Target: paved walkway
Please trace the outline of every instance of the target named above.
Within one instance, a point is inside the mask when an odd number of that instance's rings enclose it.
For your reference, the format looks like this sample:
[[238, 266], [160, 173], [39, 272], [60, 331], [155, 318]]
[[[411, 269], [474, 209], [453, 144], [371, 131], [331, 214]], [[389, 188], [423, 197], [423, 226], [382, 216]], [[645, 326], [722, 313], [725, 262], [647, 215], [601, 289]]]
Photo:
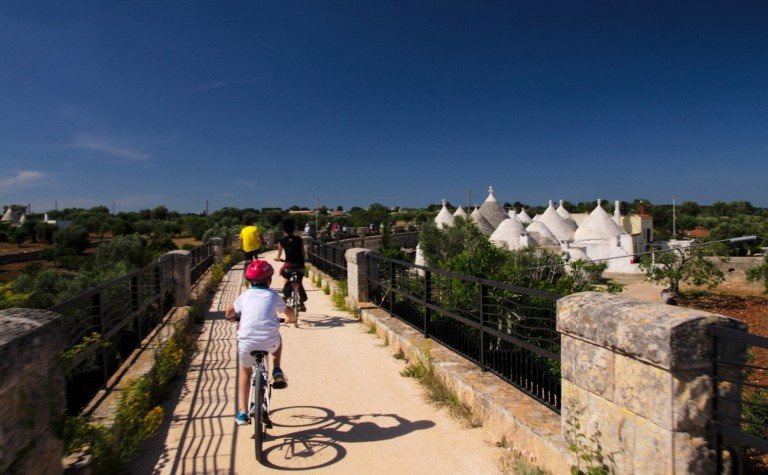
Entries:
[[[236, 325], [224, 320], [224, 309], [241, 291], [242, 267], [236, 265], [225, 278], [207, 316], [199, 341], [199, 350], [174, 400], [165, 410], [173, 416], [150, 443], [134, 470], [136, 474], [255, 473], [289, 470], [314, 471], [333, 473], [396, 473], [401, 474], [496, 473], [501, 451], [484, 439], [480, 429], [468, 429], [424, 401], [421, 389], [414, 380], [398, 375], [404, 363], [393, 358], [389, 349], [352, 317], [333, 308], [331, 299], [305, 279], [309, 299], [299, 327], [283, 326], [281, 332], [284, 342], [283, 367], [289, 379], [289, 388], [272, 392], [274, 430], [270, 430], [265, 446], [266, 465], [255, 463], [251, 426], [236, 427], [234, 420], [236, 385]], [[277, 277], [272, 288], [281, 287], [282, 279]], [[273, 252], [265, 254], [269, 261], [276, 257]]]

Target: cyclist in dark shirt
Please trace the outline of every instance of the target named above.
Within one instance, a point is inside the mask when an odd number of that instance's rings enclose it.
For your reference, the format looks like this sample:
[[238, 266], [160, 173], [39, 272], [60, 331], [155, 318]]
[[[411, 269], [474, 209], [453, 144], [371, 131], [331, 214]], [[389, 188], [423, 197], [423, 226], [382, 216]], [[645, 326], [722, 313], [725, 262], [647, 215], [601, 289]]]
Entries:
[[299, 278], [299, 289], [301, 300], [301, 310], [305, 311], [304, 303], [307, 299], [307, 295], [303, 285], [303, 280], [306, 256], [302, 238], [294, 235], [295, 227], [295, 222], [291, 219], [285, 219], [282, 224], [285, 235], [278, 243], [278, 250], [277, 259], [279, 262], [284, 251], [285, 255], [284, 264], [280, 271], [281, 275], [286, 279], [283, 289], [284, 298], [289, 299], [291, 294], [290, 275], [290, 270], [296, 270]]

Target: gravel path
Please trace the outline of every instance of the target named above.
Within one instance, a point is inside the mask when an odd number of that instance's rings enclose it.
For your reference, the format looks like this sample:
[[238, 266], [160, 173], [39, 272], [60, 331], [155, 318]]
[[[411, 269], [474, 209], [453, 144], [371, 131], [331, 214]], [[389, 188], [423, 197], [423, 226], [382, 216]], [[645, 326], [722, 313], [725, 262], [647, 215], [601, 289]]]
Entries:
[[[183, 474], [235, 473], [239, 474], [290, 470], [336, 473], [397, 473], [401, 474], [498, 473], [497, 462], [503, 451], [484, 439], [481, 429], [468, 429], [424, 401], [421, 389], [415, 381], [398, 375], [405, 364], [393, 358], [380, 339], [365, 333], [364, 327], [348, 314], [333, 309], [331, 299], [305, 279], [309, 299], [299, 327], [283, 326], [281, 332], [284, 342], [283, 367], [289, 380], [288, 389], [272, 391], [274, 429], [270, 430], [265, 446], [266, 466], [257, 465], [254, 458], [251, 426], [237, 427], [234, 423], [236, 380], [236, 326], [224, 320], [223, 310], [241, 291], [241, 267], [234, 267], [226, 277], [212, 305], [199, 340], [199, 350], [174, 400], [165, 410], [173, 414], [171, 421], [165, 424], [135, 468], [134, 473]], [[273, 288], [282, 286], [282, 278], [276, 277]], [[276, 257], [273, 252], [265, 254], [268, 260]]]

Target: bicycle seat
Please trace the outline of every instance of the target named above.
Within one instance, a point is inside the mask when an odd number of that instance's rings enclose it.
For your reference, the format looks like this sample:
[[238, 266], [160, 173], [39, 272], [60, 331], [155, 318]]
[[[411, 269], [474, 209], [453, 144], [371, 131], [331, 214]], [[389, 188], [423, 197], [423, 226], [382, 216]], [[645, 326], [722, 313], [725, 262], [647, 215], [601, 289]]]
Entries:
[[256, 357], [257, 359], [261, 359], [265, 357], [268, 353], [268, 352], [256, 350], [250, 352], [250, 355]]

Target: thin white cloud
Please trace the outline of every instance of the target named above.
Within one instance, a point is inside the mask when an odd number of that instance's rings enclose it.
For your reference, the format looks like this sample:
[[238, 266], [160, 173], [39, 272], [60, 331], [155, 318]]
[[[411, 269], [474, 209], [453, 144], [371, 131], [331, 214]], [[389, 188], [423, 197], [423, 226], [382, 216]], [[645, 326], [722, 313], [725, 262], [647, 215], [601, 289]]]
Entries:
[[151, 155], [135, 149], [126, 146], [113, 139], [101, 137], [96, 137], [86, 134], [77, 134], [71, 144], [66, 147], [95, 151], [130, 161], [141, 162], [149, 160]]
[[768, 152], [768, 148], [757, 148], [753, 149], [737, 150], [726, 151], [725, 154], [728, 155], [740, 155], [757, 153], [761, 153]]
[[41, 179], [45, 177], [45, 174], [41, 172], [28, 170], [23, 170], [17, 172], [11, 176], [3, 178], [0, 178], [0, 192], [10, 192], [18, 189], [35, 185], [39, 183]]
[[238, 79], [226, 81], [219, 81], [212, 83], [199, 86], [194, 88], [192, 92], [203, 92], [218, 88], [230, 86], [235, 85], [239, 85], [253, 83], [260, 80], [264, 77], [262, 76], [253, 77], [244, 79]]

